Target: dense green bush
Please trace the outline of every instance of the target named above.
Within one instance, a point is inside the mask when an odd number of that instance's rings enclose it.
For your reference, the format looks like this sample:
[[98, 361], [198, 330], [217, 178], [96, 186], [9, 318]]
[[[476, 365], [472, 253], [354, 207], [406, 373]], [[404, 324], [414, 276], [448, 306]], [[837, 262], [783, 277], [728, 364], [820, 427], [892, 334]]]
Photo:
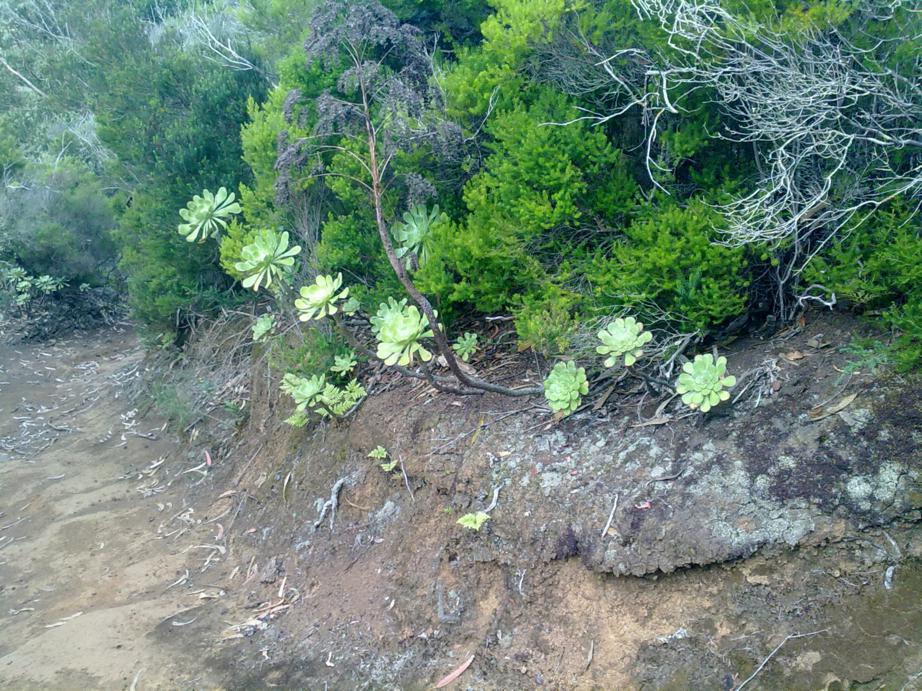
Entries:
[[[665, 90], [651, 79], [651, 66], [679, 58], [685, 47], [669, 38], [669, 26], [625, 0], [570, 3], [565, 0], [353, 1], [258, 0], [244, 6], [214, 4], [201, 11], [221, 13], [248, 68], [230, 69], [183, 32], [187, 6], [141, 0], [90, 0], [59, 9], [72, 35], [67, 49], [37, 32], [13, 41], [7, 12], [0, 19], [0, 52], [31, 68], [26, 81], [7, 70], [0, 73], [0, 160], [5, 187], [0, 192], [0, 259], [15, 262], [36, 279], [43, 275], [90, 283], [104, 281], [117, 254], [136, 316], [161, 329], [242, 299], [266, 299], [240, 290], [269, 254], [253, 255], [256, 238], [285, 237], [302, 251], [272, 274], [275, 297], [314, 282], [318, 275], [339, 276], [366, 313], [407, 295], [384, 251], [379, 233], [394, 240], [399, 261], [450, 328], [454, 319], [497, 313], [512, 315], [520, 347], [560, 356], [616, 316], [629, 312], [651, 329], [708, 332], [750, 309], [790, 317], [800, 289], [816, 283], [862, 311], [884, 315], [907, 359], [918, 347], [922, 245], [909, 201], [856, 218], [851, 226], [814, 228], [804, 239], [725, 246], [733, 215], [726, 202], [760, 186], [771, 163], [769, 143], [732, 136], [747, 124], [745, 111], [729, 116], [724, 92], [679, 81]], [[863, 50], [864, 68], [905, 79], [915, 69], [919, 48], [917, 17], [897, 7], [890, 22], [871, 17], [862, 3], [728, 0], [719, 4], [728, 48], [766, 33], [787, 46], [794, 63], [815, 37], [834, 31]], [[242, 211], [214, 241], [187, 243], [177, 231], [180, 210], [194, 194], [223, 187], [238, 196]], [[353, 101], [359, 76], [385, 89], [372, 90], [370, 111], [383, 168], [380, 196], [373, 189], [367, 133]], [[898, 176], [918, 165], [911, 135], [905, 151], [882, 160]], [[863, 188], [839, 177], [828, 193], [832, 206]], [[340, 39], [362, 43], [365, 65], [352, 65]], [[828, 162], [821, 161], [794, 182], [824, 178]], [[858, 102], [845, 105], [849, 122], [872, 107]], [[605, 75], [602, 57], [627, 48]]]
[[462, 193], [468, 211], [463, 224], [442, 229], [437, 236], [431, 264], [437, 268], [428, 274], [424, 266], [421, 282], [450, 302], [468, 303], [485, 312], [511, 308], [516, 297], [539, 291], [555, 278], [557, 265], [579, 251], [583, 243], [595, 241], [598, 235], [633, 211], [636, 186], [625, 172], [620, 153], [609, 145], [603, 133], [578, 124], [568, 127], [548, 126], [543, 123], [569, 118], [576, 114], [564, 97], [549, 90], [538, 89], [533, 102], [496, 115], [486, 128], [492, 139], [487, 145], [492, 154], [485, 160], [484, 170], [472, 178]]
[[624, 229], [624, 234], [609, 247], [596, 252], [587, 265], [586, 276], [599, 306], [628, 307], [649, 319], [658, 317], [663, 310], [670, 320], [690, 330], [706, 330], [743, 311], [746, 307], [748, 279], [747, 262], [742, 249], [727, 249], [714, 243], [719, 219], [714, 211], [701, 202], [694, 201], [683, 207], [664, 199], [660, 205], [646, 207], [636, 220]]
[[115, 223], [112, 199], [104, 192], [100, 178], [79, 161], [67, 157], [53, 163], [28, 165], [20, 170], [15, 180], [0, 190], [0, 258], [13, 262], [32, 275], [48, 274], [78, 285], [82, 283], [99, 285], [115, 266], [115, 249], [110, 235]]
[[804, 276], [805, 282], [820, 284], [839, 298], [866, 309], [881, 308], [890, 303], [907, 299], [911, 294], [922, 291], [922, 229], [918, 217], [913, 217], [907, 204], [895, 204], [869, 217], [865, 216], [858, 218], [842, 239], [812, 261]]
[[830, 247], [810, 264], [804, 276], [805, 282], [820, 285], [841, 300], [862, 310], [880, 312], [887, 323], [896, 330], [895, 359], [907, 369], [922, 363], [922, 225], [907, 204], [897, 203], [871, 216], [857, 218], [845, 238]]
[[[100, 139], [117, 155], [116, 172], [139, 180], [128, 206], [121, 215], [115, 236], [121, 255], [120, 267], [126, 276], [129, 301], [135, 314], [143, 321], [158, 328], [181, 326], [190, 313], [207, 313], [237, 298], [227, 292], [232, 283], [219, 267], [219, 257], [214, 245], [188, 243], [176, 230], [182, 220], [178, 212], [193, 195], [224, 186], [231, 190], [251, 177], [242, 156], [239, 128], [246, 118], [247, 98], [264, 96], [264, 84], [257, 73], [228, 70], [183, 50], [180, 42], [168, 33], [152, 44], [133, 12], [143, 11], [126, 4], [115, 16], [121, 24], [101, 28], [92, 48], [108, 60], [105, 72], [96, 76], [102, 96], [96, 105]], [[122, 33], [117, 39], [110, 36], [114, 30]], [[111, 43], [102, 45], [108, 35]]]
[[893, 306], [885, 313], [885, 317], [897, 332], [894, 344], [894, 358], [900, 368], [906, 371], [917, 371], [922, 364], [922, 294], [917, 291], [910, 296], [905, 304]]

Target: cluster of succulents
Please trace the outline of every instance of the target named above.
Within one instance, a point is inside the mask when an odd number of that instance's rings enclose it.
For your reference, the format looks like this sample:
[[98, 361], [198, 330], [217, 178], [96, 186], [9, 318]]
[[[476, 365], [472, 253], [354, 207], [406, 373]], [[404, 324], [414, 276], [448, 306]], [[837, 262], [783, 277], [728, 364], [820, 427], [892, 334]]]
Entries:
[[725, 357], [719, 357], [715, 360], [712, 354], [699, 354], [693, 360], [684, 364], [676, 385], [676, 392], [681, 395], [683, 402], [693, 409], [698, 409], [705, 413], [721, 402], [729, 399], [730, 395], [726, 389], [732, 387], [736, 384], [736, 377], [726, 374], [727, 361]]
[[471, 356], [477, 351], [478, 343], [478, 336], [470, 332], [466, 332], [451, 346], [455, 352], [464, 362], [468, 362]]
[[[422, 363], [432, 360], [433, 354], [419, 341], [435, 336], [428, 320], [415, 305], [408, 305], [407, 299], [388, 298], [370, 319], [371, 328], [378, 341], [376, 355], [388, 365], [412, 366], [417, 356]], [[355, 379], [342, 387], [327, 381], [323, 374], [307, 378], [286, 374], [281, 388], [295, 399], [296, 413], [289, 421], [295, 424], [305, 424], [308, 408], [322, 416], [343, 415], [365, 396], [365, 391]], [[687, 406], [706, 412], [729, 397], [728, 389], [736, 384], [735, 377], [726, 375], [726, 358], [700, 354], [685, 364], [675, 389]], [[268, 285], [293, 263], [299, 247], [288, 249], [288, 234], [265, 231], [241, 251], [244, 259], [235, 266], [247, 275], [243, 285], [257, 289], [262, 285]], [[596, 352], [606, 357], [604, 367], [633, 366], [644, 354], [644, 347], [653, 337], [635, 317], [628, 316], [615, 319], [596, 334], [599, 341]], [[301, 288], [295, 306], [302, 321], [318, 320], [342, 312], [352, 315], [360, 306], [343, 285], [342, 273], [335, 276], [319, 275], [313, 284]], [[544, 381], [544, 395], [551, 409], [558, 417], [566, 417], [577, 410], [588, 393], [586, 370], [572, 361], [556, 363]], [[428, 214], [424, 207], [414, 207], [405, 217], [405, 222], [394, 234], [403, 244], [400, 256], [418, 256], [423, 251], [425, 232], [438, 215], [438, 208]], [[464, 363], [477, 351], [478, 335], [466, 331], [451, 347]], [[337, 375], [348, 375], [356, 366], [355, 354], [351, 352], [335, 357], [330, 371]], [[275, 327], [272, 315], [262, 315], [253, 326], [254, 340], [260, 340]]]
[[432, 359], [432, 354], [418, 341], [422, 338], [433, 337], [433, 333], [425, 316], [421, 314], [417, 307], [405, 305], [399, 309], [386, 308], [383, 314], [379, 309], [378, 339], [377, 356], [389, 365], [411, 366], [417, 354], [422, 362], [427, 362]]
[[578, 367], [574, 361], [557, 362], [544, 382], [545, 397], [554, 412], [564, 417], [576, 411], [582, 401], [582, 396], [588, 394], [588, 382], [584, 368]]
[[632, 366], [643, 354], [643, 346], [652, 339], [652, 333], [644, 331], [643, 324], [631, 316], [623, 318], [617, 318], [596, 334], [602, 344], [595, 349], [599, 354], [609, 356], [603, 363], [605, 367], [614, 367], [622, 357], [624, 366]]
[[188, 202], [186, 208], [180, 209], [179, 214], [185, 222], [178, 226], [178, 232], [184, 236], [188, 242], [203, 242], [212, 237], [217, 238], [222, 229], [226, 229], [228, 219], [232, 216], [240, 213], [242, 209], [239, 204], [235, 202], [235, 195], [227, 191], [225, 187], [220, 187], [216, 194], [212, 194], [208, 189], [204, 190], [201, 196], [195, 195], [192, 200]]
[[4, 270], [0, 276], [0, 283], [2, 287], [11, 292], [15, 303], [19, 306], [23, 306], [35, 297], [41, 295], [48, 295], [57, 291], [64, 287], [67, 282], [63, 279], [45, 274], [36, 277], [31, 275], [21, 267], [14, 266]]
[[261, 286], [270, 287], [274, 281], [279, 279], [294, 265], [294, 257], [302, 251], [300, 246], [289, 247], [289, 235], [287, 231], [278, 233], [270, 229], [263, 229], [256, 234], [253, 242], [243, 247], [241, 251], [241, 260], [235, 264], [235, 269], [245, 275], [242, 286], [258, 291]]
[[344, 387], [340, 387], [326, 380], [325, 375], [315, 375], [308, 378], [289, 373], [284, 375], [280, 388], [294, 399], [296, 405], [295, 413], [286, 421], [296, 426], [301, 426], [306, 423], [308, 408], [322, 417], [339, 416], [345, 415], [366, 395], [366, 391], [357, 380], [351, 380]]
[[316, 277], [314, 284], [300, 288], [300, 298], [295, 300], [295, 306], [299, 313], [299, 317], [301, 321], [319, 320], [335, 314], [339, 311], [338, 302], [347, 298], [349, 294], [349, 287], [340, 290], [343, 280], [341, 272], [335, 278], [329, 275], [320, 275]]

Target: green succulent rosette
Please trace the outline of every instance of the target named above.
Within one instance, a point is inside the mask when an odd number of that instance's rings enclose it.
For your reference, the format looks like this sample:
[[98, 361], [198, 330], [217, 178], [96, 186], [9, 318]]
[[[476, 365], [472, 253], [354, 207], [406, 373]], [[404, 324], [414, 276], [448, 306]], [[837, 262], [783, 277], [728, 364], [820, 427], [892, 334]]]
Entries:
[[545, 397], [553, 411], [564, 417], [574, 412], [581, 404], [582, 396], [588, 394], [588, 383], [584, 367], [578, 367], [574, 361], [557, 363], [544, 381]]
[[376, 337], [380, 332], [382, 324], [393, 316], [392, 315], [401, 313], [406, 307], [408, 302], [407, 298], [402, 298], [399, 302], [392, 297], [388, 297], [387, 302], [380, 304], [375, 316], [370, 317], [369, 321], [371, 326], [372, 331]]
[[261, 286], [270, 287], [273, 281], [282, 277], [294, 264], [294, 257], [302, 251], [300, 246], [289, 247], [289, 234], [285, 232], [277, 233], [269, 228], [258, 232], [253, 242], [243, 247], [241, 251], [241, 260], [235, 263], [235, 269], [244, 275], [242, 286], [258, 291]]
[[195, 195], [192, 200], [188, 202], [186, 208], [180, 209], [179, 214], [185, 222], [178, 226], [178, 232], [184, 236], [188, 242], [203, 242], [212, 237], [218, 237], [221, 230], [226, 229], [228, 219], [232, 216], [240, 213], [242, 209], [239, 204], [235, 202], [235, 195], [227, 191], [225, 187], [220, 187], [216, 194], [212, 194], [208, 189], [204, 190], [201, 196]]
[[703, 412], [707, 412], [721, 402], [729, 399], [730, 395], [727, 389], [736, 385], [736, 377], [726, 374], [727, 359], [722, 356], [715, 360], [712, 354], [699, 354], [691, 361], [684, 364], [676, 385], [676, 392], [681, 395], [683, 402], [693, 409], [699, 409]]
[[299, 412], [303, 412], [307, 407], [312, 406], [318, 401], [326, 386], [326, 381], [324, 375], [315, 375], [307, 378], [288, 373], [284, 375], [280, 389], [293, 398]]
[[476, 352], [478, 345], [478, 336], [470, 332], [466, 332], [451, 346], [455, 352], [464, 362], [468, 362], [471, 356]]
[[391, 230], [397, 246], [395, 250], [397, 256], [405, 261], [407, 268], [411, 268], [411, 257], [415, 256], [420, 266], [426, 263], [429, 257], [429, 248], [431, 232], [431, 227], [440, 216], [439, 208], [436, 204], [431, 212], [423, 205], [416, 205], [403, 214], [403, 223], [396, 224]]
[[427, 362], [432, 359], [432, 355], [418, 340], [422, 338], [430, 338], [434, 336], [426, 318], [415, 306], [405, 306], [399, 310], [387, 310], [379, 325], [377, 356], [389, 365], [411, 366], [417, 354], [422, 362]]
[[295, 300], [295, 306], [299, 313], [299, 319], [303, 321], [318, 320], [330, 315], [336, 314], [338, 310], [336, 303], [348, 297], [349, 293], [348, 287], [340, 291], [343, 281], [341, 273], [334, 277], [327, 275], [317, 276], [314, 284], [300, 288], [300, 298]]
[[348, 374], [357, 364], [354, 352], [350, 352], [345, 355], [334, 357], [334, 363], [330, 369], [333, 372], [339, 374]]
[[269, 314], [264, 314], [257, 318], [257, 319], [252, 326], [252, 337], [255, 342], [262, 342], [275, 326], [275, 320], [273, 315]]
[[604, 367], [614, 367], [622, 356], [624, 366], [632, 366], [643, 354], [643, 346], [652, 340], [652, 333], [644, 331], [643, 324], [631, 316], [623, 318], [618, 318], [596, 334], [602, 345], [597, 346], [596, 350], [599, 354], [608, 356], [604, 363]]

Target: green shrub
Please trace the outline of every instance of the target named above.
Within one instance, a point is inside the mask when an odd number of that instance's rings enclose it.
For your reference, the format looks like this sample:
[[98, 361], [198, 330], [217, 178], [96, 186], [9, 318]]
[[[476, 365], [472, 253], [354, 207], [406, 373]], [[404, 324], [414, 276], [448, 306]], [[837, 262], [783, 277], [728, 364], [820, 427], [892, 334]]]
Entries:
[[177, 209], [202, 190], [249, 181], [249, 172], [241, 157], [240, 124], [245, 121], [247, 96], [263, 96], [265, 87], [257, 71], [233, 71], [200, 59], [166, 37], [154, 46], [143, 29], [144, 22], [129, 23], [125, 41], [134, 41], [134, 49], [105, 65], [105, 82], [119, 87], [102, 90], [105, 96], [94, 103], [101, 141], [118, 157], [118, 172], [128, 179], [140, 179], [114, 234], [121, 256], [119, 265], [126, 277], [129, 300], [136, 317], [156, 330], [181, 328], [194, 313], [207, 314], [241, 299], [230, 290], [233, 284], [218, 265], [218, 252], [213, 244], [188, 243], [177, 232]]
[[584, 232], [587, 225], [621, 222], [634, 209], [636, 186], [626, 171], [620, 152], [611, 146], [602, 132], [579, 123], [565, 127], [547, 126], [547, 122], [566, 120], [579, 114], [563, 95], [536, 86], [527, 93], [531, 103], [516, 103], [513, 109], [493, 115], [486, 129], [492, 138], [484, 168], [467, 183], [462, 194], [468, 212], [463, 222], [437, 226], [430, 264], [422, 267], [417, 280], [423, 289], [439, 295], [450, 303], [467, 303], [486, 313], [511, 308], [526, 296], [543, 292], [558, 276], [560, 266], [581, 253], [582, 237], [593, 239], [595, 232]]
[[922, 365], [922, 291], [918, 291], [908, 302], [901, 306], [893, 306], [885, 315], [890, 324], [897, 330], [897, 335], [893, 344], [894, 358], [898, 367], [905, 371], [917, 371]]
[[115, 249], [111, 236], [115, 218], [111, 199], [104, 193], [102, 180], [79, 161], [63, 158], [54, 165], [34, 164], [19, 171], [19, 182], [0, 189], [0, 257], [21, 266], [27, 273], [37, 276], [47, 274], [75, 283], [101, 284], [115, 264]]
[[671, 320], [686, 328], [705, 330], [743, 312], [747, 301], [748, 267], [743, 250], [714, 245], [714, 230], [720, 217], [702, 202], [694, 201], [683, 207], [673, 202], [665, 202], [662, 206], [645, 209], [643, 216], [624, 229], [624, 236], [607, 249], [597, 251], [586, 267], [586, 278], [592, 286], [595, 305], [610, 309], [628, 307], [648, 320], [661, 315], [650, 313], [650, 304], [668, 314]]
[[209, 313], [233, 302], [234, 298], [228, 291], [231, 282], [216, 264], [216, 247], [206, 244], [188, 243], [175, 230], [175, 201], [161, 189], [134, 194], [132, 206], [123, 213], [114, 234], [121, 251], [119, 266], [126, 276], [129, 303], [135, 316], [145, 325], [171, 330], [183, 326], [188, 315], [194, 313]]
[[922, 289], [922, 230], [918, 217], [913, 218], [907, 205], [895, 204], [869, 218], [862, 217], [856, 227], [846, 232], [843, 240], [834, 244], [823, 254], [815, 258], [805, 270], [804, 281], [819, 284], [859, 307], [878, 308], [905, 299], [909, 294]]
[[514, 309], [515, 325], [521, 350], [531, 348], [544, 355], [551, 356], [563, 354], [569, 347], [571, 339], [579, 324], [578, 318], [573, 314], [578, 296], [553, 286], [547, 286], [543, 292], [526, 295], [518, 301], [518, 306]]
[[882, 311], [884, 322], [897, 331], [893, 346], [893, 361], [903, 369], [911, 369], [922, 363], [922, 230], [918, 216], [913, 215], [908, 205], [896, 203], [868, 218], [860, 218], [844, 239], [833, 245], [809, 264], [804, 275], [804, 282], [818, 284], [861, 309]]
[[336, 356], [347, 352], [347, 348], [332, 334], [317, 328], [307, 328], [296, 338], [288, 340], [279, 337], [271, 339], [268, 354], [269, 363], [273, 369], [303, 376], [311, 376], [319, 372], [326, 372], [334, 365]]

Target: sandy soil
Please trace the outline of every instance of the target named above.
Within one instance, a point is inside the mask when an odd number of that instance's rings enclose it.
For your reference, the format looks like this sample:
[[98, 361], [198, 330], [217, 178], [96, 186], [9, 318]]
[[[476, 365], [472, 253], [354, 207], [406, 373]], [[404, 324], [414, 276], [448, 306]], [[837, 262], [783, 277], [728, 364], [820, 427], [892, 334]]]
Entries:
[[167, 588], [186, 572], [188, 541], [165, 539], [160, 523], [184, 508], [178, 487], [166, 485], [179, 473], [177, 447], [156, 417], [134, 420], [138, 405], [129, 400], [123, 383], [134, 375], [143, 355], [133, 335], [109, 332], [94, 336], [79, 336], [55, 343], [0, 349], [0, 614], [0, 686], [8, 688], [126, 688], [207, 687], [219, 685], [215, 677], [199, 660], [200, 646], [178, 626], [163, 636], [163, 628], [192, 617], [177, 613], [197, 604], [189, 588]]

